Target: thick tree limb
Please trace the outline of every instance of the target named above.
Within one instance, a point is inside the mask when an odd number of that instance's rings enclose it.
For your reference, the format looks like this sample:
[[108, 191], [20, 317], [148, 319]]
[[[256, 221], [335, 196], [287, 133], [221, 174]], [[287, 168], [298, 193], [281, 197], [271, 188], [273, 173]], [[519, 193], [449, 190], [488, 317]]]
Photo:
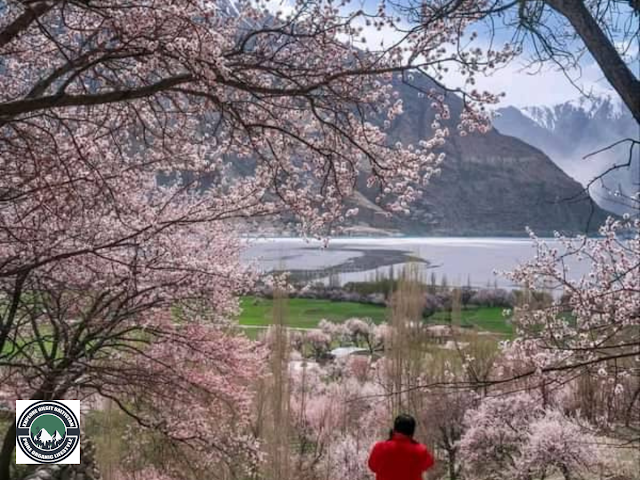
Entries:
[[32, 7], [27, 7], [26, 10], [11, 23], [4, 28], [0, 33], [0, 48], [4, 46], [12, 41], [29, 27], [35, 20], [49, 11], [53, 6], [55, 2], [41, 2]]
[[119, 90], [103, 93], [80, 95], [53, 95], [36, 98], [32, 98], [10, 102], [0, 105], [0, 117], [11, 117], [39, 110], [72, 106], [86, 106], [97, 105], [120, 102], [138, 99], [148, 97], [162, 91], [170, 88], [193, 80], [193, 76], [189, 74], [184, 74], [164, 79], [155, 83], [135, 89], [123, 90]]
[[582, 0], [546, 0], [547, 4], [556, 11], [567, 18], [581, 39], [602, 70], [606, 78], [619, 94], [637, 122], [640, 124], [640, 82], [624, 61], [609, 38], [603, 31]]

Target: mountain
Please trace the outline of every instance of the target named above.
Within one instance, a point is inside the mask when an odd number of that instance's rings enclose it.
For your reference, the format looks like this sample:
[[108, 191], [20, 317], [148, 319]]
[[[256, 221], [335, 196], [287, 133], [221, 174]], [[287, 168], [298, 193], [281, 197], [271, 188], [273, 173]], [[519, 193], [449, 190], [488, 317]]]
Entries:
[[63, 438], [58, 431], [55, 431], [54, 435], [53, 435], [52, 439], [55, 445], [58, 445], [63, 439]]
[[[588, 228], [592, 231], [605, 220], [607, 213], [590, 200], [579, 183], [572, 179], [540, 150], [513, 136], [504, 135], [495, 129], [485, 134], [473, 134], [463, 137], [456, 134], [455, 120], [451, 120], [448, 126], [453, 133], [448, 139], [444, 149], [446, 158], [441, 167], [442, 173], [428, 185], [422, 198], [412, 205], [410, 216], [396, 215], [388, 219], [374, 203], [374, 195], [360, 182], [355, 202], [360, 211], [351, 230], [354, 234], [370, 232], [372, 228], [408, 235], [505, 235], [522, 236], [528, 226], [539, 234], [549, 235], [556, 230], [568, 233], [583, 232]], [[418, 97], [414, 89], [403, 85], [396, 85], [404, 104], [404, 113], [391, 126], [390, 140], [414, 144], [429, 135], [434, 115], [428, 103]], [[463, 108], [459, 97], [449, 95], [451, 119], [456, 119]]]
[[[629, 158], [629, 145], [620, 145], [586, 159], [585, 156], [626, 138], [640, 139], [640, 128], [631, 115], [621, 102], [606, 96], [589, 99], [583, 98], [549, 107], [537, 106], [520, 108], [510, 107], [503, 108], [496, 111], [499, 115], [494, 121], [494, 125], [501, 133], [518, 138], [538, 148], [547, 154], [562, 170], [585, 186], [599, 175], [615, 164], [626, 164]], [[638, 191], [640, 184], [640, 162], [633, 160], [631, 166], [619, 169], [609, 173], [600, 181], [593, 184], [590, 191], [594, 198], [602, 207], [620, 213], [630, 210], [621, 198], [632, 195]], [[615, 194], [620, 191], [621, 197]]]
[[[356, 235], [430, 235], [523, 236], [527, 226], [542, 236], [558, 231], [570, 233], [593, 231], [606, 219], [607, 212], [593, 203], [581, 185], [555, 164], [533, 141], [517, 139], [495, 130], [483, 135], [473, 134], [463, 137], [456, 135], [456, 121], [451, 119], [448, 125], [452, 135], [443, 149], [447, 156], [441, 167], [442, 173], [431, 181], [422, 198], [413, 204], [409, 215], [387, 215], [375, 202], [376, 192], [367, 188], [364, 173], [359, 180], [356, 193], [350, 203], [360, 211], [347, 226], [347, 232]], [[390, 142], [402, 141], [408, 144], [414, 144], [431, 136], [434, 114], [427, 99], [420, 96], [415, 85], [425, 91], [437, 86], [423, 77], [412, 82], [414, 86], [409, 86], [396, 80], [394, 86], [403, 101], [405, 113], [393, 121], [389, 138]], [[291, 220], [258, 219], [248, 221], [240, 226], [246, 233], [271, 235], [296, 234], [290, 226]], [[251, 173], [256, 165], [246, 161], [236, 163], [231, 159], [232, 167], [228, 174], [237, 178]], [[237, 16], [239, 12], [237, 0], [225, 0], [217, 5], [221, 15]], [[460, 97], [445, 93], [453, 119], [457, 119], [463, 105]], [[546, 128], [539, 127], [539, 135], [546, 136]], [[372, 122], [382, 123], [382, 119], [370, 118]], [[203, 181], [203, 188], [207, 187], [211, 179]]]
[[41, 445], [44, 445], [49, 442], [53, 441], [53, 437], [48, 433], [46, 429], [42, 428], [38, 434], [33, 439]]
[[[375, 202], [376, 191], [366, 188], [365, 174], [360, 179], [350, 206], [358, 207], [359, 212], [347, 226], [346, 233], [353, 235], [401, 235], [524, 236], [528, 226], [540, 235], [549, 235], [556, 231], [569, 234], [588, 231], [593, 232], [602, 224], [608, 213], [591, 201], [581, 185], [560, 168], [542, 151], [513, 136], [508, 136], [495, 129], [485, 134], [472, 134], [462, 137], [456, 133], [456, 121], [462, 109], [462, 100], [450, 94], [448, 100], [452, 119], [448, 125], [452, 134], [443, 148], [446, 158], [441, 166], [441, 174], [433, 179], [425, 189], [423, 197], [412, 204], [409, 216], [399, 214], [388, 216]], [[390, 142], [401, 141], [408, 145], [430, 137], [434, 114], [429, 104], [414, 88], [401, 84], [395, 84], [404, 105], [404, 113], [392, 122], [389, 137]], [[246, 229], [253, 233], [270, 235], [295, 234], [294, 230], [282, 224], [269, 221], [254, 223]], [[540, 128], [540, 135], [546, 134], [544, 129]]]

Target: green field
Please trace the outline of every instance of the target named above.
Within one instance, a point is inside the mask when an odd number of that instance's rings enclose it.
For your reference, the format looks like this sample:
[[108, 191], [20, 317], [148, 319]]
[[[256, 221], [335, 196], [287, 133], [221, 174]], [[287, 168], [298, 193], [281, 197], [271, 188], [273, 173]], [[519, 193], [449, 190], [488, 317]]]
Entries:
[[[506, 334], [513, 334], [513, 325], [506, 320], [503, 315], [503, 308], [499, 307], [480, 307], [474, 308], [472, 307], [461, 311], [461, 327], [471, 327], [492, 332]], [[450, 312], [440, 311], [429, 318], [429, 322], [434, 323], [450, 323]]]
[[[299, 299], [288, 299], [287, 304], [287, 325], [296, 328], [315, 328], [322, 319], [341, 322], [353, 317], [370, 318], [376, 323], [381, 323], [387, 319], [388, 311], [386, 307], [348, 302], [334, 302], [327, 300]], [[511, 334], [512, 328], [502, 315], [502, 309], [498, 307], [483, 307], [481, 308], [466, 309], [462, 311], [462, 326], [467, 326], [498, 333]], [[264, 327], [272, 323], [272, 316], [273, 300], [248, 296], [241, 300], [242, 312], [239, 319], [240, 326]], [[449, 312], [438, 312], [428, 319], [428, 323], [449, 323]]]
[[[296, 328], [316, 328], [320, 320], [325, 319], [337, 322], [341, 322], [353, 317], [370, 318], [376, 323], [380, 323], [386, 320], [387, 311], [386, 307], [349, 302], [334, 302], [326, 300], [300, 299], [288, 299], [286, 305], [286, 317], [288, 326]], [[247, 326], [266, 326], [272, 323], [272, 314], [273, 300], [244, 296], [241, 301], [242, 313], [239, 319], [240, 325]]]
[[[299, 299], [287, 299], [286, 313], [287, 326], [294, 328], [316, 328], [321, 319], [325, 319], [335, 322], [342, 322], [350, 318], [370, 318], [376, 323], [386, 322], [389, 311], [386, 307], [350, 302], [334, 302], [327, 300]], [[256, 339], [263, 328], [272, 323], [272, 316], [273, 300], [248, 296], [241, 299], [242, 312], [239, 318], [240, 325], [246, 327], [245, 332], [248, 337]], [[470, 327], [495, 333], [510, 335], [513, 333], [512, 325], [506, 321], [502, 314], [502, 308], [498, 307], [465, 308], [461, 313], [461, 326]], [[427, 322], [437, 324], [450, 324], [450, 313], [446, 311], [440, 311], [428, 318]], [[3, 353], [9, 353], [11, 346], [6, 344]]]

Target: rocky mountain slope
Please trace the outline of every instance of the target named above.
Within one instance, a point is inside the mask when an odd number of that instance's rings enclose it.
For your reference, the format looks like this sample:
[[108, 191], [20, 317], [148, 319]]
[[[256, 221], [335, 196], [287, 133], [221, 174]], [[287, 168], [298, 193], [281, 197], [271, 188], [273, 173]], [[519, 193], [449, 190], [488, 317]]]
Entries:
[[[427, 188], [422, 199], [412, 205], [410, 216], [398, 215], [388, 217], [374, 202], [375, 194], [361, 181], [352, 202], [360, 211], [346, 230], [354, 235], [446, 235], [523, 236], [527, 226], [543, 236], [557, 230], [568, 233], [592, 231], [605, 220], [606, 212], [592, 202], [579, 183], [571, 178], [541, 151], [516, 138], [493, 131], [485, 135], [475, 134], [464, 137], [456, 136], [455, 123], [452, 119], [449, 125], [453, 133], [444, 148], [447, 157], [441, 168], [442, 172]], [[434, 114], [425, 98], [419, 98], [418, 90], [398, 83], [397, 88], [403, 101], [405, 113], [393, 122], [390, 140], [416, 144], [420, 140], [430, 137]], [[294, 233], [282, 222], [270, 219], [253, 221], [244, 226], [252, 233], [275, 235]], [[448, 101], [453, 119], [457, 119], [462, 107], [460, 98], [450, 95]], [[229, 0], [221, 8], [221, 13], [234, 16], [238, 13], [234, 0]], [[252, 168], [244, 162], [245, 166], [235, 168], [235, 175], [248, 174]], [[416, 80], [424, 90], [434, 86], [426, 81]]]
[[[373, 203], [374, 195], [362, 184], [355, 202], [361, 210], [351, 229], [353, 233], [376, 233], [375, 229], [410, 235], [524, 235], [527, 225], [540, 234], [549, 234], [556, 230], [567, 232], [583, 232], [588, 228], [592, 230], [604, 220], [606, 213], [582, 193], [583, 187], [570, 177], [541, 151], [520, 140], [494, 130], [486, 134], [474, 134], [462, 137], [454, 133], [443, 148], [447, 155], [442, 167], [442, 172], [426, 189], [423, 198], [413, 205], [410, 217], [397, 215], [387, 219]], [[414, 144], [430, 133], [433, 114], [426, 101], [418, 99], [415, 91], [399, 85], [405, 112], [392, 126], [392, 139]], [[450, 103], [452, 118], [456, 118], [461, 108], [461, 100], [452, 96]]]
[[[629, 113], [620, 102], [609, 97], [582, 99], [549, 107], [527, 107], [520, 109], [513, 107], [498, 109], [500, 116], [495, 119], [494, 125], [501, 133], [518, 138], [544, 151], [561, 168], [569, 175], [585, 185], [615, 164], [625, 164], [629, 159], [629, 145], [621, 145], [587, 159], [583, 157], [625, 138], [640, 138], [640, 128]], [[598, 181], [592, 186], [590, 191], [595, 200], [606, 209], [621, 213], [628, 210], [621, 199], [638, 191], [640, 183], [640, 163], [636, 158], [631, 165], [606, 175], [602, 182]]]
[[[359, 183], [356, 194], [350, 202], [360, 210], [347, 226], [346, 233], [356, 236], [404, 235], [425, 236], [525, 236], [527, 226], [540, 235], [549, 235], [556, 231], [567, 233], [594, 232], [604, 221], [608, 213], [591, 200], [580, 183], [569, 176], [542, 151], [513, 136], [508, 136], [495, 129], [485, 134], [472, 134], [462, 137], [457, 134], [456, 125], [462, 106], [460, 98], [450, 95], [448, 99], [452, 119], [448, 125], [452, 133], [444, 147], [446, 158], [441, 167], [442, 172], [425, 188], [423, 197], [411, 206], [411, 213], [407, 216], [400, 214], [389, 216], [375, 203], [376, 191], [367, 188], [363, 177]], [[396, 86], [404, 105], [404, 114], [395, 119], [391, 126], [389, 140], [417, 144], [420, 140], [431, 137], [434, 114], [429, 101], [420, 97], [417, 90], [401, 84]], [[283, 235], [296, 235], [296, 230], [285, 221], [271, 219], [252, 220], [243, 226], [246, 233], [278, 236]], [[235, 174], [242, 176], [250, 173], [252, 167], [246, 162], [234, 166]], [[540, 128], [540, 135], [546, 135], [544, 128]]]

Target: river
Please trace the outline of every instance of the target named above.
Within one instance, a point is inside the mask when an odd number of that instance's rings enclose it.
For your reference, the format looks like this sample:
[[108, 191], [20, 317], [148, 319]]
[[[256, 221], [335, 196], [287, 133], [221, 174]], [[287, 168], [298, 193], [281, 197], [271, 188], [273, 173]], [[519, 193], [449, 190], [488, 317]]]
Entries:
[[427, 281], [435, 273], [438, 284], [445, 275], [449, 285], [471, 285], [475, 287], [496, 286], [507, 288], [515, 287], [507, 279], [494, 274], [494, 270], [508, 270], [535, 256], [535, 249], [530, 238], [441, 237], [431, 237], [421, 238], [411, 237], [395, 238], [386, 237], [382, 238], [338, 238], [331, 240], [325, 249], [320, 241], [305, 242], [302, 238], [260, 238], [250, 240], [250, 246], [243, 256], [247, 261], [253, 258], [264, 271], [287, 270], [302, 278], [327, 282], [331, 279], [341, 284], [351, 281], [360, 281], [374, 279], [377, 274], [388, 275], [391, 266], [397, 274], [407, 262], [417, 263]]

